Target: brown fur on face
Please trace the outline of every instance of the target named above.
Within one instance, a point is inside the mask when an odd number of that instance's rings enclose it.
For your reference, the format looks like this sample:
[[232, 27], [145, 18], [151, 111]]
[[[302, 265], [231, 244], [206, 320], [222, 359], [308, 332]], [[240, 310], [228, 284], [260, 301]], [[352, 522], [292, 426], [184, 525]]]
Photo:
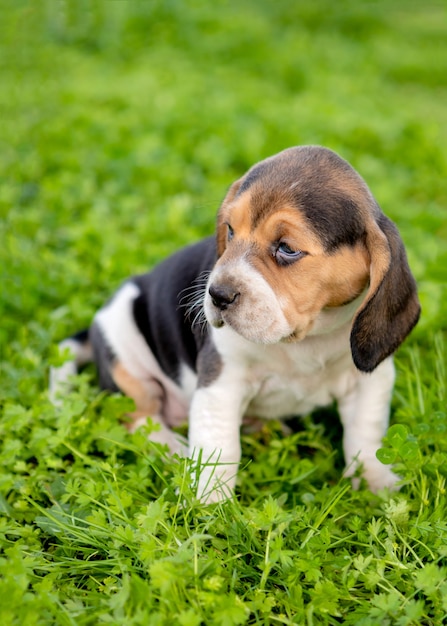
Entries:
[[[230, 287], [238, 296], [231, 310], [222, 314], [225, 322], [237, 319], [237, 307], [242, 309], [245, 287], [241, 291], [235, 268], [238, 259], [243, 259], [259, 272], [272, 289], [291, 328], [290, 336], [300, 341], [310, 331], [319, 313], [326, 308], [342, 306], [352, 301], [369, 286], [366, 296], [357, 313], [352, 328], [351, 343], [354, 362], [362, 371], [370, 371], [397, 348], [417, 321], [420, 311], [414, 280], [409, 269], [403, 245], [396, 228], [383, 214], [363, 180], [348, 163], [329, 150], [317, 147], [303, 147], [289, 149], [256, 165], [242, 178], [232, 185], [219, 211], [217, 233], [219, 287]], [[279, 244], [286, 244], [292, 251], [302, 251], [300, 258], [284, 264], [278, 256]]]

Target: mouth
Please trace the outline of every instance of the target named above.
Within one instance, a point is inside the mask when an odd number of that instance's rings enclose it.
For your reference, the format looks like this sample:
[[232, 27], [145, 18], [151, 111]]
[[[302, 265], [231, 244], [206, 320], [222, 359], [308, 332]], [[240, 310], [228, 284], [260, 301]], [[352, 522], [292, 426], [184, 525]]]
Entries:
[[244, 285], [245, 290], [239, 288], [235, 298], [228, 302], [223, 298], [228, 295], [221, 289], [208, 290], [205, 297], [204, 308], [206, 318], [210, 326], [216, 330], [227, 327], [243, 338], [250, 342], [263, 345], [283, 342], [288, 343], [294, 342], [302, 338], [302, 333], [292, 327], [287, 321], [277, 299], [263, 283], [259, 286], [256, 282], [259, 278], [256, 274], [253, 279], [255, 290], [248, 289], [254, 285]]
[[225, 322], [222, 315], [222, 311], [220, 311], [214, 307], [205, 307], [205, 315], [208, 322], [212, 327], [217, 329], [223, 327], [225, 324]]
[[216, 319], [211, 321], [210, 323], [213, 327], [218, 329], [219, 328], [223, 327], [225, 324], [224, 320], [221, 317], [220, 319]]
[[284, 343], [286, 344], [299, 342], [303, 337], [302, 331], [296, 329], [292, 332], [284, 337], [268, 338], [268, 333], [263, 336], [256, 336], [249, 334], [243, 324], [242, 327], [237, 323], [224, 319], [222, 312], [218, 311], [215, 316], [207, 318], [209, 323], [214, 329], [219, 329], [225, 326], [230, 328], [239, 335], [249, 341], [260, 344], [266, 345], [272, 343]]
[[299, 334], [296, 330], [281, 339], [281, 343], [292, 343], [297, 341], [298, 339], [299, 341]]

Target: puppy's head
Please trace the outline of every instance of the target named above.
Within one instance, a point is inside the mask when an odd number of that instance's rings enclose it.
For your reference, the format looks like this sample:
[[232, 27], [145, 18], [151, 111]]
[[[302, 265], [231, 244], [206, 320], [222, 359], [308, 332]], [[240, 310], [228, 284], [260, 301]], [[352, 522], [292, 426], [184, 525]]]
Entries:
[[218, 213], [217, 234], [218, 260], [210, 276], [204, 309], [208, 320], [215, 328], [227, 324], [248, 341], [267, 344], [285, 341], [301, 341], [306, 335], [329, 332], [328, 319], [346, 321], [354, 315], [351, 333], [351, 348], [355, 364], [361, 371], [371, 371], [398, 347], [417, 321], [420, 311], [414, 280], [409, 269], [404, 248], [396, 228], [383, 214], [363, 180], [348, 163], [329, 150], [321, 147], [305, 146], [286, 150], [257, 164], [232, 185]]

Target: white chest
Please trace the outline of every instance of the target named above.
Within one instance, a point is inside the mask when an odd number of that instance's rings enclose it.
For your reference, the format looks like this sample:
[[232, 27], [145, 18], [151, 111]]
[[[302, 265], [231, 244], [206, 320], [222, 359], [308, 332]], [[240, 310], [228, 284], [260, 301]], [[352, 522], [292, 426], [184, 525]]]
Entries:
[[246, 413], [265, 418], [277, 418], [307, 413], [318, 407], [329, 405], [335, 400], [347, 393], [354, 386], [355, 372], [339, 363], [343, 371], [334, 371], [334, 369], [324, 369], [311, 375], [304, 375], [298, 372], [285, 372], [281, 374], [269, 371], [263, 372], [255, 382], [256, 392], [254, 396], [249, 402]]
[[350, 391], [356, 383], [358, 374], [352, 362], [349, 344], [349, 330], [326, 337], [309, 337], [300, 343], [268, 345], [257, 345], [246, 342], [230, 332], [218, 347], [224, 359], [224, 367], [237, 368], [246, 388], [244, 413], [247, 415], [271, 419], [307, 413], [317, 407], [327, 406]]

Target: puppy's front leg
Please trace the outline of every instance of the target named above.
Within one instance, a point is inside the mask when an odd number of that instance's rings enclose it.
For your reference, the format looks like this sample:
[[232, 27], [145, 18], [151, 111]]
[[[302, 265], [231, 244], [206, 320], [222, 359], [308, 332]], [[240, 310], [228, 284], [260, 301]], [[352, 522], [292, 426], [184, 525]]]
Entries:
[[191, 404], [189, 428], [189, 454], [191, 458], [197, 461], [197, 496], [204, 502], [208, 503], [221, 501], [231, 496], [235, 486], [238, 467], [241, 455], [240, 440], [240, 431], [243, 404], [242, 389], [232, 381], [231, 386], [214, 383], [207, 387], [201, 387], [196, 390]]
[[348, 475], [352, 475], [355, 471], [357, 464], [361, 464], [363, 468], [363, 475], [372, 491], [376, 491], [384, 487], [394, 487], [398, 479], [388, 466], [383, 465], [376, 457], [376, 452], [379, 447], [388, 427], [390, 405], [395, 376], [394, 365], [391, 356], [384, 361], [370, 374], [360, 374], [355, 389], [349, 394], [343, 398], [339, 399], [338, 406], [341, 419], [344, 429], [343, 446]]

